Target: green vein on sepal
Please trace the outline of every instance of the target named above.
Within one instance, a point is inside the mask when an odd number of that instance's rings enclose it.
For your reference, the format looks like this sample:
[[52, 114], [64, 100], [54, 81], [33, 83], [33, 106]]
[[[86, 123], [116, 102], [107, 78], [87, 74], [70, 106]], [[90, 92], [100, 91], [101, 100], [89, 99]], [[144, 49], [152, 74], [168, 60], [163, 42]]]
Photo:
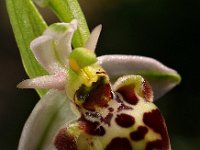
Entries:
[[[20, 53], [23, 64], [26, 72], [30, 78], [43, 75], [48, 73], [38, 64], [38, 63], [34, 57], [30, 49], [30, 42], [37, 37], [43, 33], [47, 26], [46, 23], [41, 16], [36, 8], [33, 4], [31, 0], [6, 0], [8, 13], [9, 15], [10, 20], [14, 33]], [[41, 96], [45, 94], [47, 90], [43, 90], [37, 89], [38, 94]]]
[[178, 83], [181, 81], [181, 76], [177, 73], [170, 73], [166, 74], [168, 73], [163, 73], [152, 71], [143, 71], [141, 72], [137, 72], [137, 74], [141, 75], [149, 79], [156, 80], [156, 79], [163, 80], [170, 80], [175, 82]]

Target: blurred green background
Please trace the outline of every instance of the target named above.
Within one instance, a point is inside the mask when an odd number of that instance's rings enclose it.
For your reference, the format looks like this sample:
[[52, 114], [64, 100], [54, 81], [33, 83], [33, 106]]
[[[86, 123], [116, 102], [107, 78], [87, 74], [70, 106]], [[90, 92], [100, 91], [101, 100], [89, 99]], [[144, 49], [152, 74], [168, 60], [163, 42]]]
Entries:
[[[200, 90], [199, 71], [200, 65], [199, 60], [200, 60], [198, 52], [200, 49], [200, 0], [108, 0], [79, 0], [88, 22], [90, 29], [99, 24], [103, 24], [103, 29], [96, 51], [98, 55], [109, 54], [123, 54], [142, 55], [152, 57], [177, 70], [182, 76], [182, 81], [180, 85], [167, 94], [156, 103], [162, 112], [166, 120], [173, 150], [200, 150]], [[0, 89], [0, 150], [12, 150], [16, 149], [23, 125], [39, 98], [34, 90], [22, 90], [16, 89], [16, 84], [27, 77], [23, 69], [18, 51], [6, 10], [5, 4], [5, 0], [0, 0]], [[49, 24], [53, 22], [57, 21], [56, 17], [48, 10], [42, 10], [42, 13]]]

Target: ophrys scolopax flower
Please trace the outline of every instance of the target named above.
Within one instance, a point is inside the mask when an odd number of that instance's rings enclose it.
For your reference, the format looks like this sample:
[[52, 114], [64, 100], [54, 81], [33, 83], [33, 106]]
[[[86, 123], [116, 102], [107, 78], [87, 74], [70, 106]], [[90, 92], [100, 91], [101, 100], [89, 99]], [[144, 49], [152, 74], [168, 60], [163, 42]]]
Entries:
[[107, 55], [96, 57], [94, 52], [99, 35], [101, 31], [101, 25], [96, 27], [93, 31], [85, 46], [77, 48], [72, 50], [71, 43], [72, 36], [78, 25], [78, 21], [74, 20], [69, 23], [55, 23], [47, 28], [43, 35], [32, 41], [31, 46], [32, 51], [35, 57], [44, 69], [48, 71], [49, 75], [34, 78], [23, 81], [17, 86], [20, 88], [46, 88], [51, 90], [37, 104], [26, 123], [20, 140], [19, 149], [44, 149], [89, 150], [109, 150], [114, 149], [121, 150], [144, 149], [151, 150], [156, 149], [163, 150], [167, 150], [171, 149], [168, 134], [164, 120], [158, 108], [153, 104], [153, 100], [158, 98], [167, 92], [180, 82], [180, 77], [176, 71], [165, 66], [159, 62], [151, 58], [139, 56], [117, 55]]

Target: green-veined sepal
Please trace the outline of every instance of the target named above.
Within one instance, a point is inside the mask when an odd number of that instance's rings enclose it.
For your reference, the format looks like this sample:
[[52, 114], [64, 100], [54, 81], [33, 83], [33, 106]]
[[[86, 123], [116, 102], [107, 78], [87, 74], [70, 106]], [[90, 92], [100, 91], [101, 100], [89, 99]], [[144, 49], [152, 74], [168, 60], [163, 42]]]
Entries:
[[164, 65], [158, 61], [152, 58], [141, 56], [121, 55], [106, 55], [98, 57], [98, 61], [106, 71], [113, 82], [115, 82], [118, 77], [125, 75], [129, 75], [133, 74], [138, 75], [142, 75], [145, 79], [149, 81], [151, 86], [152, 86], [154, 94], [154, 98], [157, 99], [162, 96], [178, 84], [180, 83], [181, 78], [179, 74], [174, 70]]

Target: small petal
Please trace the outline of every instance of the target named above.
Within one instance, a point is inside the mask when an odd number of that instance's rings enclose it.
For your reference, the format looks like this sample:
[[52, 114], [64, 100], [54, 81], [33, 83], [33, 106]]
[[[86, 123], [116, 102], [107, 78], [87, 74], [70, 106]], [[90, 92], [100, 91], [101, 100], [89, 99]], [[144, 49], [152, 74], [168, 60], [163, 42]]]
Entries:
[[138, 75], [142, 75], [145, 79], [149, 81], [153, 89], [154, 94], [154, 98], [157, 99], [162, 96], [174, 87], [180, 82], [181, 78], [179, 74], [174, 70], [164, 65], [158, 61], [152, 58], [139, 56], [121, 55], [105, 55], [97, 58], [100, 64], [107, 72], [111, 79], [111, 80], [115, 81], [118, 77], [125, 75], [129, 75], [133, 74]]
[[18, 150], [34, 150], [38, 149], [47, 150], [51, 150], [55, 149], [54, 145], [53, 144], [54, 137], [59, 129], [63, 127], [65, 124], [77, 119], [78, 115], [74, 112], [71, 110], [70, 103], [69, 99], [66, 97], [65, 93], [57, 90], [50, 90], [37, 104], [33, 110], [27, 121], [23, 129], [21, 137], [18, 148]]
[[77, 24], [78, 24], [77, 20], [72, 20], [72, 22], [70, 23], [55, 23], [47, 28], [47, 29], [43, 34], [43, 35], [39, 37], [32, 41], [30, 46], [37, 60], [50, 74], [54, 74], [58, 72], [63, 71], [68, 63], [67, 57], [72, 50], [71, 44], [71, 40], [74, 32], [77, 28]]
[[63, 90], [65, 86], [66, 76], [66, 74], [64, 73], [60, 73], [58, 74], [52, 75], [48, 75], [37, 77], [32, 79], [28, 79], [21, 82], [16, 86], [19, 88], [39, 88], [52, 89], [56, 89]]
[[78, 23], [77, 20], [73, 19], [70, 23], [55, 23], [48, 28], [43, 34], [44, 35], [52, 37], [55, 42], [55, 49], [56, 53], [58, 56], [62, 64], [67, 64], [67, 58], [69, 54], [72, 50], [71, 44], [73, 33], [76, 31]]
[[98, 26], [94, 28], [89, 38], [84, 47], [90, 50], [95, 51], [98, 40], [102, 29], [102, 25], [98, 25]]
[[53, 74], [57, 72], [64, 71], [64, 69], [59, 62], [56, 57], [53, 45], [53, 39], [51, 37], [47, 36], [41, 36], [31, 42], [31, 46], [30, 46], [34, 55], [37, 60], [42, 66], [45, 70], [46, 70], [51, 74]]

